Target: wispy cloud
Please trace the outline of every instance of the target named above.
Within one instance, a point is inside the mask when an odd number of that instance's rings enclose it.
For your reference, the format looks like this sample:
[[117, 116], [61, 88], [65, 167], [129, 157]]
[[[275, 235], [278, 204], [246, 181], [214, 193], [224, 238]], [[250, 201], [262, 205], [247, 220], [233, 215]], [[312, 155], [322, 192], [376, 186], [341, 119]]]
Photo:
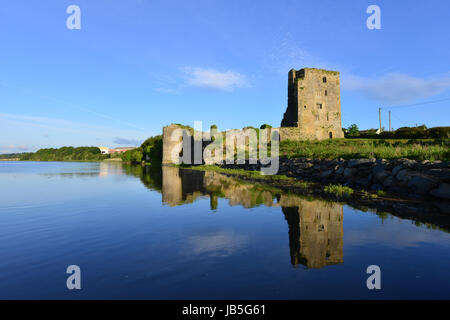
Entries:
[[[126, 139], [126, 142], [134, 143], [146, 138], [151, 135], [151, 131], [146, 133], [141, 131], [117, 128], [83, 123], [69, 120], [45, 117], [18, 114], [0, 113], [0, 137], [4, 137], [6, 133], [13, 132], [17, 133], [10, 137], [11, 142], [7, 144], [0, 142], [1, 145], [23, 145], [23, 141], [26, 141], [26, 145], [34, 146], [27, 150], [35, 151], [37, 148], [48, 147], [57, 147], [65, 145], [88, 145], [107, 144], [122, 137], [136, 137], [133, 139]], [[20, 149], [7, 148], [2, 148], [3, 152], [10, 150], [20, 151]], [[124, 144], [122, 139], [119, 144]]]
[[220, 90], [227, 91], [231, 91], [237, 88], [243, 88], [249, 85], [247, 80], [245, 76], [239, 73], [230, 70], [226, 71], [220, 71], [213, 69], [209, 69], [194, 67], [183, 67], [182, 70], [186, 76], [186, 80], [185, 84], [189, 86], [210, 89]]
[[30, 148], [26, 146], [20, 145], [0, 145], [0, 154], [15, 153], [19, 153], [23, 152], [30, 151]]
[[241, 235], [238, 235], [224, 231], [208, 231], [210, 232], [193, 235], [187, 238], [187, 243], [188, 247], [186, 248], [185, 252], [189, 254], [222, 257], [229, 256], [244, 247], [248, 239]]
[[370, 78], [354, 76], [344, 76], [342, 80], [342, 85], [343, 89], [357, 92], [368, 98], [381, 103], [391, 105], [413, 102], [414, 101], [431, 97], [450, 89], [450, 77], [421, 78], [399, 73], [390, 73], [377, 78]]
[[162, 77], [154, 75], [154, 81], [156, 85], [154, 89], [156, 91], [169, 94], [178, 94], [186, 89], [192, 88], [196, 88], [219, 91], [228, 91], [230, 92], [238, 88], [250, 87], [250, 83], [245, 75], [235, 71], [229, 70], [218, 70], [209, 68], [185, 66], [179, 69], [180, 70], [175, 77]]
[[290, 69], [298, 69], [306, 67], [322, 68], [327, 69], [333, 69], [336, 67], [331, 67], [329, 63], [320, 58], [317, 54], [314, 54], [307, 49], [305, 45], [300, 42], [296, 41], [292, 34], [290, 32], [286, 32], [283, 37], [278, 40], [268, 51], [264, 54], [262, 63], [266, 71], [283, 74], [287, 74]]
[[137, 146], [141, 144], [143, 142], [140, 140], [134, 139], [130, 139], [118, 137], [115, 137], [113, 141], [116, 144], [133, 146]]

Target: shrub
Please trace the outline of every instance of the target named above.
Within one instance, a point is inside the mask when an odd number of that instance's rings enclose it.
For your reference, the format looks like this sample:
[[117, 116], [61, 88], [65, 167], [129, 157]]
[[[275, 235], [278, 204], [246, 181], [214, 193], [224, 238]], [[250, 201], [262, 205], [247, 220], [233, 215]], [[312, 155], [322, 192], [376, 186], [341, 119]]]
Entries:
[[375, 193], [377, 193], [377, 195], [381, 197], [386, 196], [386, 192], [383, 190], [379, 190]]
[[344, 197], [351, 196], [354, 192], [354, 190], [349, 187], [340, 185], [329, 185], [324, 188], [324, 192], [335, 195], [337, 197]]
[[149, 138], [143, 142], [140, 148], [143, 150], [143, 160], [151, 162], [153, 164], [160, 164], [162, 161], [163, 144], [162, 135], [158, 135]]
[[353, 124], [349, 126], [347, 130], [347, 135], [350, 137], [355, 137], [359, 135], [359, 129], [357, 125], [355, 124]]

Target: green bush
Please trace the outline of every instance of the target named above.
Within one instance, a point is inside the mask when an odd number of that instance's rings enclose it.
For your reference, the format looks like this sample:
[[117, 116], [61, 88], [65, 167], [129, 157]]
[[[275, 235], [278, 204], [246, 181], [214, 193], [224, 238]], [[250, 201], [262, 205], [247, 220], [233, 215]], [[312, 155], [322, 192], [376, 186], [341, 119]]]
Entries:
[[340, 185], [329, 185], [324, 188], [324, 190], [325, 192], [333, 195], [337, 197], [346, 197], [351, 196], [354, 192], [354, 190], [349, 187]]
[[144, 160], [152, 163], [153, 164], [160, 164], [162, 161], [163, 144], [162, 135], [158, 135], [149, 138], [143, 142], [140, 148], [143, 150], [143, 158]]
[[428, 136], [429, 138], [440, 139], [446, 139], [450, 138], [450, 127], [435, 127], [427, 130]]
[[355, 124], [350, 125], [347, 129], [347, 135], [350, 137], [355, 137], [359, 135], [359, 129], [357, 125]]
[[350, 135], [347, 129], [347, 134], [344, 136], [351, 138], [381, 139], [430, 139], [428, 138], [437, 139], [446, 139], [450, 138], [450, 127], [436, 127], [428, 129], [425, 125], [415, 127], [402, 127], [394, 131], [384, 131], [379, 134], [376, 133], [377, 129], [371, 129], [367, 130], [359, 131], [359, 135]]

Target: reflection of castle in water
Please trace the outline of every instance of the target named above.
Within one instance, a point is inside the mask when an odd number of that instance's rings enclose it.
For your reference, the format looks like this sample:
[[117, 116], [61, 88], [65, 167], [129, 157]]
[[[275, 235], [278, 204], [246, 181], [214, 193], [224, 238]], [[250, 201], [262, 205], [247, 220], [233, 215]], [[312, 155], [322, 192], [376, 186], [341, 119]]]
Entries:
[[261, 205], [272, 207], [281, 207], [289, 227], [289, 241], [291, 260], [293, 266], [301, 264], [309, 268], [320, 268], [325, 266], [343, 263], [343, 208], [342, 204], [305, 199], [296, 195], [284, 193], [274, 189], [259, 187], [249, 183], [244, 183], [218, 173], [178, 169], [180, 168], [163, 166], [161, 171], [157, 169], [134, 167], [132, 174], [140, 176], [142, 182], [149, 188], [162, 191], [162, 202], [170, 206], [175, 206], [193, 202], [199, 198], [210, 198], [211, 210], [217, 209], [218, 203], [218, 198], [226, 198], [231, 206], [238, 205], [249, 208]]
[[325, 266], [343, 263], [343, 206], [339, 204], [332, 204], [315, 201], [310, 202], [303, 200], [298, 206], [292, 207], [281, 207], [289, 226], [289, 237], [291, 257], [291, 263], [295, 266], [299, 264], [305, 265], [309, 268], [320, 268]]

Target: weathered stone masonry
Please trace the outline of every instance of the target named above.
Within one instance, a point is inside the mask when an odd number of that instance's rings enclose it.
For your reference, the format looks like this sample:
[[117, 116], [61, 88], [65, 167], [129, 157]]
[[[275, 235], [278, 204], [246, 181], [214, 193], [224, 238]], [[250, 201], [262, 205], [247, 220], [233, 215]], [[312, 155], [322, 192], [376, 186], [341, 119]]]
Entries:
[[[331, 138], [344, 138], [341, 123], [340, 86], [339, 72], [316, 69], [306, 68], [297, 71], [293, 69], [289, 71], [288, 84], [288, 106], [281, 123], [281, 127], [280, 136], [292, 140], [311, 140], [315, 139], [320, 140]], [[298, 136], [294, 136], [286, 137], [288, 130], [283, 135], [283, 128], [292, 127], [296, 129]]]
[[[273, 128], [272, 131], [278, 131], [280, 140], [320, 140], [332, 138], [344, 138], [342, 130], [341, 123], [340, 86], [339, 72], [320, 69], [309, 68], [305, 68], [300, 70], [290, 70], [288, 76], [288, 105], [282, 121], [280, 128]], [[182, 127], [175, 125], [171, 125], [163, 128], [163, 164], [169, 164], [173, 163], [171, 155], [175, 152], [179, 153], [186, 148], [180, 148], [179, 141], [171, 141], [171, 135], [173, 131]], [[205, 141], [210, 139], [210, 132], [201, 133]], [[188, 134], [188, 129], [183, 140], [187, 138]], [[245, 129], [242, 129], [240, 133], [245, 134]], [[192, 149], [195, 143], [190, 143]], [[193, 150], [187, 151], [193, 154]]]

